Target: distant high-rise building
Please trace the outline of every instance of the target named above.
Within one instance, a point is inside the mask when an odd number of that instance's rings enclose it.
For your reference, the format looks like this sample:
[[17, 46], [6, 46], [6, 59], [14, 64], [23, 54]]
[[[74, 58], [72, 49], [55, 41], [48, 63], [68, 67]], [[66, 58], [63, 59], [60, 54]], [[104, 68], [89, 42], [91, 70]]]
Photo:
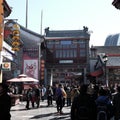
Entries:
[[104, 46], [120, 46], [120, 33], [112, 35], [110, 35], [106, 38]]

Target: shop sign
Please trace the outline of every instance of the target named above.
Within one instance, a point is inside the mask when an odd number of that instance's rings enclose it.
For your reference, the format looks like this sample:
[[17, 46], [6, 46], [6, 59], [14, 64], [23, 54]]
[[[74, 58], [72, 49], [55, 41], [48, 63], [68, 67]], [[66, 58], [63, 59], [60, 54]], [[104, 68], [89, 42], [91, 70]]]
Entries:
[[9, 62], [3, 62], [2, 65], [2, 70], [5, 71], [10, 71], [11, 69], [11, 63]]

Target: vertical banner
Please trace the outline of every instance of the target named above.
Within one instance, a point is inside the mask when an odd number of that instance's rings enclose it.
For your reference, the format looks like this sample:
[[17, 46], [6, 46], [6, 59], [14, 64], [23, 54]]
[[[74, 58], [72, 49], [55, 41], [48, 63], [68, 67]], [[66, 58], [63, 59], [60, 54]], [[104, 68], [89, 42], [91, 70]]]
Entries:
[[24, 60], [24, 72], [23, 70], [24, 74], [28, 75], [28, 76], [33, 78], [38, 79], [38, 60]]

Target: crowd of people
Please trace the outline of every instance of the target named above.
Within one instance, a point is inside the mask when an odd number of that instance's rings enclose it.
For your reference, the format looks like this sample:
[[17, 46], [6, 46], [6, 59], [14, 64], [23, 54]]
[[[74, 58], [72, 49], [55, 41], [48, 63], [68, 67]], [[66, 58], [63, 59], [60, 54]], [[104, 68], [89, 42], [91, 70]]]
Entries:
[[45, 97], [44, 99], [46, 91], [46, 88], [42, 85], [41, 89], [39, 86], [30, 87], [27, 91], [26, 94], [26, 108], [29, 109], [30, 109], [30, 101], [32, 105], [32, 108], [36, 107], [35, 106], [35, 102], [37, 106], [37, 108], [39, 108], [40, 102], [40, 100], [44, 101]]
[[[66, 107], [69, 106], [71, 107], [71, 111], [70, 116], [71, 114], [71, 120], [100, 120], [100, 116], [105, 117], [101, 119], [104, 120], [104, 118], [107, 120], [112, 120], [110, 119], [114, 118], [114, 120], [119, 120], [120, 118], [120, 86], [118, 85], [115, 87], [109, 87], [95, 85], [93, 86], [87, 85], [85, 84], [77, 86], [64, 86], [61, 84], [56, 84], [56, 86], [48, 86], [46, 87], [42, 86], [42, 88], [34, 88], [28, 90], [28, 94], [29, 92], [29, 91], [35, 94], [35, 93], [32, 91], [36, 91], [36, 89], [38, 89], [39, 93], [36, 94], [38, 96], [34, 97], [37, 99], [33, 99], [34, 103], [36, 100], [37, 107], [39, 107], [40, 100], [43, 101], [45, 100], [43, 99], [47, 99], [47, 107], [53, 105], [53, 100], [57, 101], [56, 102], [56, 106], [57, 114], [63, 114], [63, 107], [66, 106]], [[32, 107], [34, 107], [34, 104], [32, 104]], [[101, 116], [101, 111], [102, 111], [102, 115]], [[86, 113], [83, 112], [87, 111], [86, 112]], [[29, 101], [30, 103], [30, 98]], [[28, 106], [28, 101], [27, 104]], [[31, 94], [30, 96], [32, 96]], [[103, 113], [104, 111], [104, 115]]]
[[[29, 88], [26, 93], [26, 109], [39, 108], [40, 106], [40, 101], [43, 102], [44, 102], [45, 99], [47, 99], [47, 103], [46, 107], [53, 106], [53, 101], [56, 101], [56, 110], [57, 114], [61, 115], [64, 113], [63, 109], [66, 105], [67, 108], [68, 106], [72, 109], [71, 110], [70, 114], [71, 120], [111, 120], [114, 118], [114, 120], [120, 120], [120, 86], [118, 85], [116, 86], [108, 87], [97, 85], [92, 86], [90, 85], [84, 84], [76, 86], [65, 86], [61, 84], [57, 84], [54, 86], [50, 86], [49, 84], [46, 88], [44, 85], [38, 86], [34, 86]], [[4, 114], [0, 114], [0, 119], [10, 120], [11, 117], [10, 112], [11, 106], [11, 102], [10, 95], [8, 94], [10, 89], [6, 85], [1, 83], [0, 86], [0, 112]]]
[[98, 86], [94, 85], [93, 87], [84, 84], [80, 86], [79, 93], [80, 94], [75, 97], [74, 97], [71, 108], [71, 120], [120, 120], [120, 87], [118, 84], [116, 87], [112, 87]]

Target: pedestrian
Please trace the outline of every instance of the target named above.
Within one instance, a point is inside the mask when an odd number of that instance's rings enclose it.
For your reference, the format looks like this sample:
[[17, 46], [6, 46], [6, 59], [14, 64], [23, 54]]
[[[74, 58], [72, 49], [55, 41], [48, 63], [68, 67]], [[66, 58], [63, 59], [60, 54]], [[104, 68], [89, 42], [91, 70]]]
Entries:
[[117, 92], [113, 97], [113, 104], [114, 118], [115, 120], [119, 120], [120, 118], [120, 86], [117, 87]]
[[26, 97], [26, 108], [29, 109], [31, 109], [29, 107], [31, 99], [32, 99], [32, 88], [30, 88], [27, 90]]
[[48, 106], [52, 105], [53, 99], [53, 91], [51, 86], [49, 84], [46, 92], [47, 98], [47, 105], [48, 103], [47, 107]]
[[11, 116], [10, 112], [11, 106], [11, 98], [9, 94], [8, 93], [8, 86], [4, 83], [0, 83], [0, 120], [11, 120]]
[[32, 99], [31, 97], [32, 108], [36, 107], [35, 106], [36, 98], [36, 90], [34, 86], [32, 89], [32, 95], [31, 93]]
[[37, 107], [38, 109], [40, 105], [40, 93], [39, 86], [35, 86], [35, 96]]
[[73, 87], [71, 90], [71, 100], [73, 103], [74, 98], [79, 95], [80, 92], [79, 91], [77, 87]]
[[64, 112], [62, 111], [63, 105], [63, 99], [62, 88], [62, 84], [59, 84], [56, 89], [56, 94], [55, 92], [56, 100], [57, 108], [57, 112], [58, 114], [62, 114]]
[[96, 120], [96, 106], [95, 102], [91, 96], [91, 95], [87, 93], [88, 87], [88, 85], [84, 84], [82, 86], [81, 84], [80, 90], [80, 94], [75, 97], [74, 96], [73, 102], [71, 108], [71, 120]]
[[61, 89], [62, 89], [63, 101], [63, 108], [65, 106], [66, 98], [67, 98], [67, 94], [63, 85], [62, 85]]
[[67, 106], [71, 106], [71, 88], [69, 87], [67, 87], [66, 93], [67, 95], [67, 99], [66, 97], [67, 101]]
[[[105, 119], [106, 120], [106, 119], [109, 120], [113, 117], [113, 107], [112, 102], [109, 96], [108, 91], [107, 89], [101, 88], [100, 89], [98, 93], [98, 96], [96, 100], [97, 110], [97, 119], [101, 117], [101, 115], [103, 120]], [[104, 114], [103, 113], [104, 111]], [[103, 117], [104, 116], [104, 119]]]
[[41, 91], [41, 97], [42, 101], [44, 101], [46, 93], [46, 88], [43, 84], [42, 86]]

